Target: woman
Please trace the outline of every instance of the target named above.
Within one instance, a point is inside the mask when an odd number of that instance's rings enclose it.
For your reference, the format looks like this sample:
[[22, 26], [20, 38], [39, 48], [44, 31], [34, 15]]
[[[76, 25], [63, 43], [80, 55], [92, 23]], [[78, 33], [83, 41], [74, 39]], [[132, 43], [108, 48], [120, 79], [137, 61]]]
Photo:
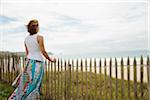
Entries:
[[27, 26], [27, 29], [30, 34], [26, 37], [24, 42], [26, 51], [27, 58], [27, 62], [23, 72], [20, 78], [18, 87], [17, 87], [13, 93], [10, 97], [9, 99], [12, 100], [35, 100], [39, 99], [40, 95], [40, 88], [44, 71], [44, 60], [43, 56], [50, 61], [54, 62], [57, 60], [54, 58], [50, 58], [45, 50], [44, 43], [44, 41], [43, 36], [37, 34], [39, 30], [39, 26], [38, 21], [34, 19], [29, 22]]

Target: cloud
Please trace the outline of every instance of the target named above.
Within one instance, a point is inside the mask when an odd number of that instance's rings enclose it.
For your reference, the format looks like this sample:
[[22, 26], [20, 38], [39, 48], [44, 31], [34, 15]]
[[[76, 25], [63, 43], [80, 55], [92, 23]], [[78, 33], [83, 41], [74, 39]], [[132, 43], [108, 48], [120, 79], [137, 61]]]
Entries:
[[56, 0], [12, 0], [14, 1], [10, 0], [1, 0], [4, 2], [13, 2], [18, 3], [16, 2], [23, 3], [27, 3], [28, 2], [33, 3], [37, 3], [37, 2], [41, 3], [45, 2], [50, 3], [54, 2], [57, 3], [69, 3], [67, 2], [71, 3], [74, 3], [79, 2], [77, 3], [81, 3], [85, 2], [83, 3], [88, 2], [90, 3], [95, 2], [149, 2], [146, 0], [60, 0], [62, 1]]
[[0, 25], [5, 24], [11, 23], [12, 22], [17, 21], [17, 19], [9, 17], [2, 15], [0, 15]]
[[[11, 2], [11, 1], [3, 3], [3, 9], [4, 15], [10, 17], [8, 18], [13, 18], [18, 19], [12, 23], [8, 23], [2, 27], [0, 27], [0, 30], [3, 30], [4, 33], [8, 33], [10, 35], [3, 35], [3, 41], [13, 44], [18, 43], [18, 45], [14, 46], [13, 50], [24, 50], [22, 47], [23, 40], [27, 33], [23, 25], [28, 23], [29, 19], [35, 18], [39, 20], [40, 26], [40, 34], [44, 36], [45, 40], [45, 44], [48, 51], [52, 51], [57, 54], [71, 55], [85, 54], [92, 53], [98, 54], [104, 51], [113, 51], [115, 52], [124, 50], [128, 51], [129, 50], [135, 50], [148, 49], [147, 44], [148, 46], [148, 9], [147, 2], [136, 2], [141, 0], [134, 0], [135, 2], [121, 2], [117, 0], [119, 2], [103, 2], [99, 3], [99, 2], [90, 1], [91, 3], [86, 2], [78, 3], [74, 3], [68, 2], [70, 3], [54, 2], [49, 2], [45, 1], [41, 1], [36, 3], [25, 1], [25, 3], [19, 2]], [[11, 46], [3, 47], [1, 48], [10, 50], [12, 48]], [[20, 43], [15, 41], [13, 42], [9, 41], [9, 39], [13, 41], [13, 39], [20, 41]], [[17, 12], [13, 15], [12, 12]]]
[[3, 30], [3, 34], [5, 34], [5, 36], [8, 35], [12, 35], [10, 36], [15, 35], [21, 33], [26, 31], [26, 30], [25, 26], [18, 26], [20, 27], [11, 28], [6, 30], [6, 29]]

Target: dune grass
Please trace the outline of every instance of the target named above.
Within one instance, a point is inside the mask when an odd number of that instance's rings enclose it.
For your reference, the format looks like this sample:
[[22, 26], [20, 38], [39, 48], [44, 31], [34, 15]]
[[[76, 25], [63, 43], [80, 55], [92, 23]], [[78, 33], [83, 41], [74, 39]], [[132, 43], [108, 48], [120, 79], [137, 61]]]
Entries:
[[13, 91], [14, 89], [11, 85], [5, 82], [0, 81], [0, 100], [7, 100], [7, 99]]
[[[106, 76], [106, 77], [102, 74], [96, 74], [88, 72], [87, 71], [87, 75], [84, 71], [83, 74], [79, 72], [78, 71], [78, 75], [76, 72], [71, 72], [71, 82], [70, 79], [68, 72], [55, 72], [57, 73], [47, 74], [49, 78], [49, 79], [46, 80], [46, 74], [43, 81], [44, 81], [45, 84], [43, 84], [43, 93], [46, 97], [46, 95], [52, 99], [58, 99], [58, 97], [61, 98], [60, 100], [65, 97], [65, 93], [68, 97], [68, 95], [72, 95], [71, 96], [71, 98], [75, 98], [75, 100], [90, 100], [88, 99], [97, 100], [103, 100], [106, 98], [110, 100], [116, 100], [116, 79], [114, 78], [111, 79], [111, 83], [112, 83], [110, 86], [110, 80], [109, 76]], [[125, 100], [129, 99], [128, 98], [128, 81], [126, 80], [117, 79], [118, 87], [118, 92], [117, 97], [118, 95], [118, 100], [122, 100], [122, 95], [124, 99]], [[143, 83], [143, 89], [142, 87], [143, 93], [143, 100], [147, 100], [148, 96], [148, 94], [147, 83]], [[130, 81], [130, 95], [131, 99], [134, 99], [134, 82], [132, 81]], [[138, 82], [137, 85], [137, 92], [138, 100], [140, 100], [141, 96], [141, 83]], [[110, 98], [110, 90], [112, 90], [112, 98]], [[69, 90], [71, 87], [71, 94], [69, 92]], [[123, 95], [122, 94], [122, 85], [123, 87]], [[66, 86], [65, 87], [65, 83], [66, 81]], [[112, 84], [112, 89], [111, 87]], [[47, 95], [46, 93], [47, 90]], [[65, 76], [66, 73], [66, 77]], [[66, 78], [66, 80], [64, 79]], [[51, 83], [53, 84], [50, 84]], [[48, 84], [50, 85], [47, 85]]]

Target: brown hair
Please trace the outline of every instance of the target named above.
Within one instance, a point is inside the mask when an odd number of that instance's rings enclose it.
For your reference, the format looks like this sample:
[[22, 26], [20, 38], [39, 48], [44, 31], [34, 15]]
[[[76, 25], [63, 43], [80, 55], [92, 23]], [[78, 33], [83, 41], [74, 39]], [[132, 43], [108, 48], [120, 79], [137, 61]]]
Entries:
[[[34, 19], [32, 20], [30, 20], [27, 26], [27, 29], [30, 34], [31, 35], [36, 34], [38, 31], [37, 27], [40, 26], [38, 24], [38, 20]], [[36, 24], [33, 24], [34, 23]]]

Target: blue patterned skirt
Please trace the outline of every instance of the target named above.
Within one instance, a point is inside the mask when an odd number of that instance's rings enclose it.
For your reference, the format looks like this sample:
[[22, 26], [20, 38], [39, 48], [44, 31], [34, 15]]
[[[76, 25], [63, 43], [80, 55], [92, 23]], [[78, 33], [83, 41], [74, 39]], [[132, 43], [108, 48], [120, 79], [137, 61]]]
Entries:
[[10, 97], [9, 100], [36, 100], [40, 98], [40, 89], [41, 85], [44, 72], [44, 62], [30, 59], [29, 58], [24, 69], [24, 71], [21, 76], [19, 80], [19, 84], [15, 90]]

